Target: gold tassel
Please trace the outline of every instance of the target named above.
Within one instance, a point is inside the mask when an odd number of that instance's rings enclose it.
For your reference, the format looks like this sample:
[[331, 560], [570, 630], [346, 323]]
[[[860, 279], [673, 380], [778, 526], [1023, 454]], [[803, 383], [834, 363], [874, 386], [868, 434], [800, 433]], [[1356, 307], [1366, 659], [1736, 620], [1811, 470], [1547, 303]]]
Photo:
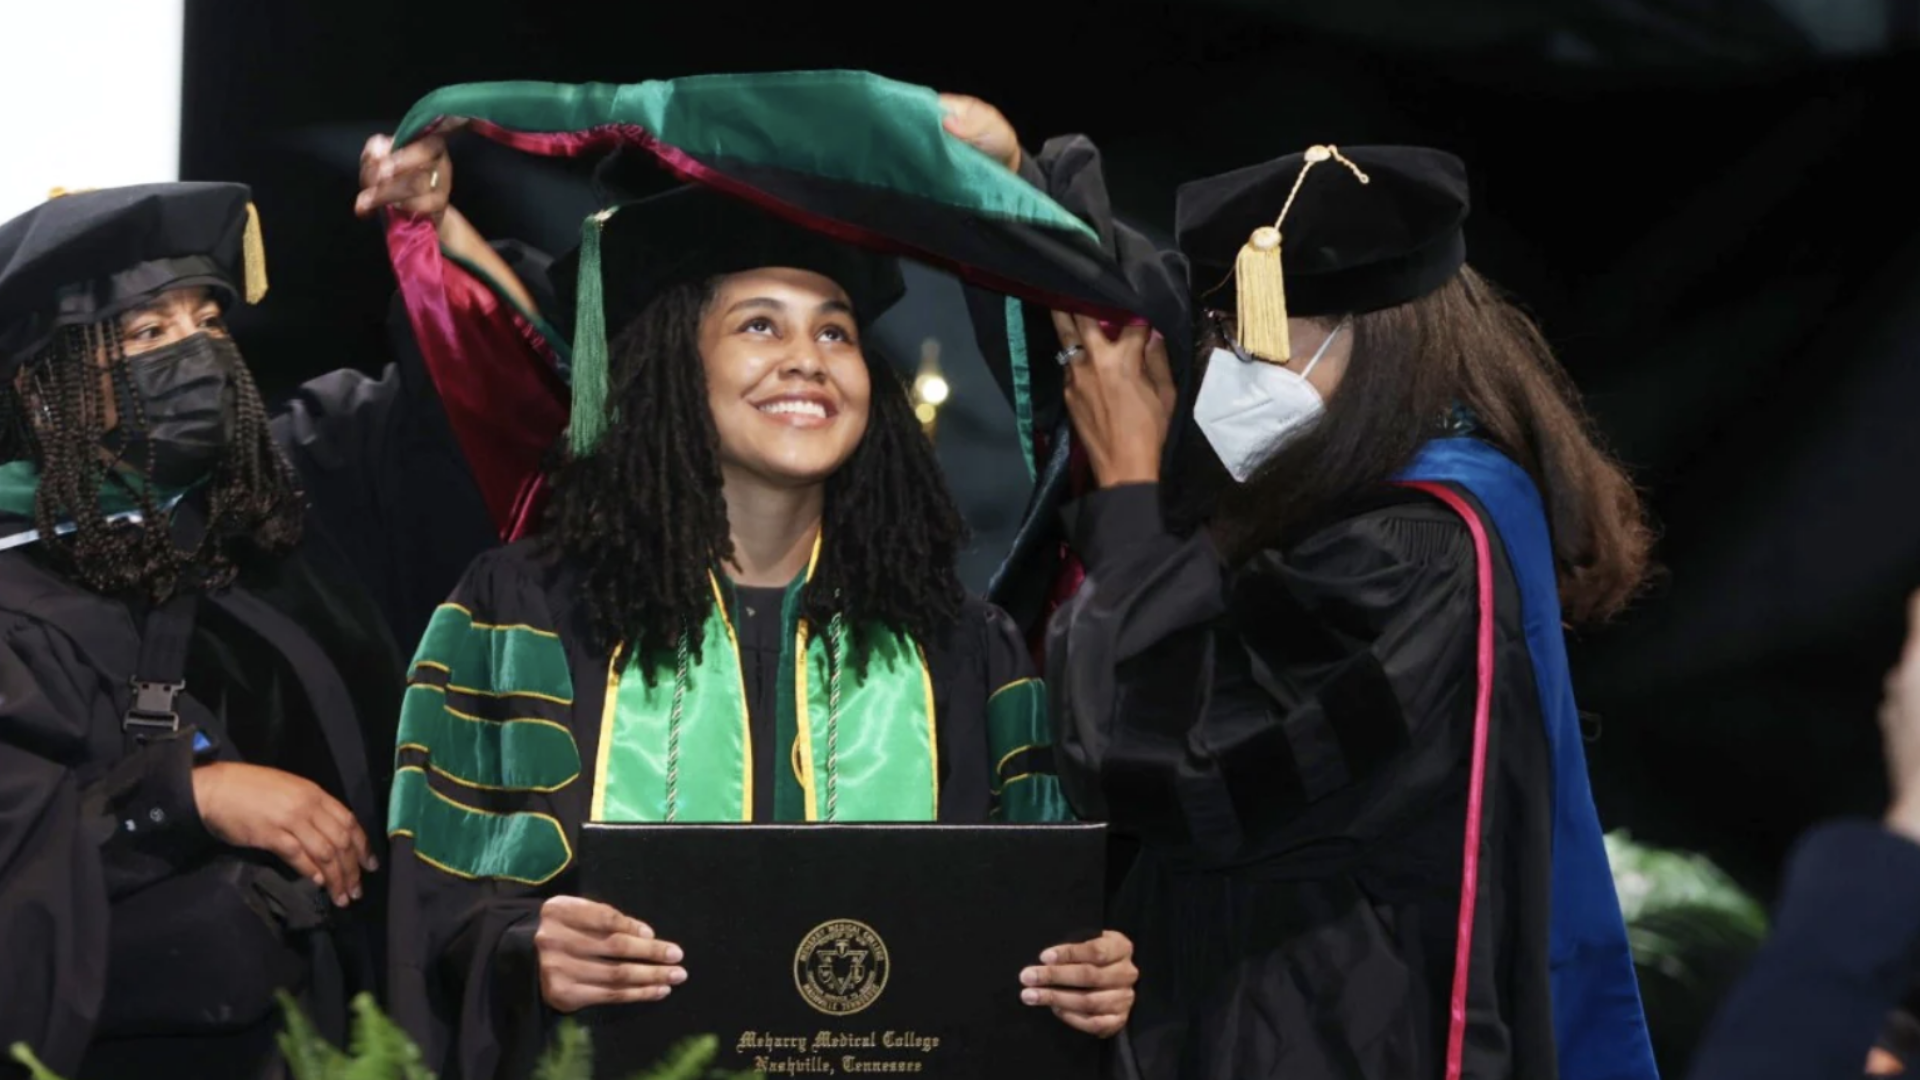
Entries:
[[63, 186], [55, 186], [49, 190], [47, 197], [49, 202], [69, 195], [80, 194], [100, 190], [92, 187], [74, 188], [67, 188]]
[[1264, 226], [1254, 231], [1237, 256], [1234, 273], [1237, 297], [1237, 338], [1243, 348], [1260, 359], [1283, 364], [1291, 357], [1281, 246], [1281, 233], [1276, 227]]
[[256, 206], [250, 201], [247, 205], [247, 220], [243, 235], [243, 258], [245, 282], [245, 299], [248, 304], [258, 304], [268, 292], [268, 284], [262, 228]]
[[1273, 225], [1256, 228], [1238, 254], [1233, 274], [1237, 298], [1237, 336], [1239, 344], [1252, 356], [1282, 365], [1291, 359], [1290, 340], [1282, 258], [1282, 226], [1311, 168], [1327, 160], [1339, 160], [1363, 186], [1371, 179], [1332, 145], [1313, 145], [1303, 153], [1303, 165]]

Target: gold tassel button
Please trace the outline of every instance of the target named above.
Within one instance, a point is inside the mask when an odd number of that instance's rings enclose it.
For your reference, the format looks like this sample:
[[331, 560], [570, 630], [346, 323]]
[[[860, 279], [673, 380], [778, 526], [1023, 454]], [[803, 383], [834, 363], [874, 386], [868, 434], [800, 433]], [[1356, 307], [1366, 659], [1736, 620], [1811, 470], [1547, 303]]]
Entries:
[[268, 292], [268, 285], [263, 236], [259, 215], [255, 205], [250, 201], [246, 206], [247, 219], [243, 234], [243, 267], [245, 279], [245, 300], [249, 305], [259, 303]]

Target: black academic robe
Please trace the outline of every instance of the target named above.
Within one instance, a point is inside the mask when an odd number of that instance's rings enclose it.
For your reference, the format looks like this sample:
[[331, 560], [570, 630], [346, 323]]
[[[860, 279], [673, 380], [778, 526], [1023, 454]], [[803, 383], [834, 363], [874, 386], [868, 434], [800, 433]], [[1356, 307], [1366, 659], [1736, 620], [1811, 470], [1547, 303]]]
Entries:
[[[421, 772], [433, 800], [433, 812], [419, 819], [403, 812], [398, 788], [394, 801], [389, 935], [393, 1016], [421, 1043], [442, 1080], [521, 1076], [545, 1043], [555, 1017], [540, 998], [533, 942], [540, 904], [548, 897], [576, 893], [575, 839], [589, 816], [608, 680], [609, 653], [590, 644], [576, 575], [536, 537], [490, 552], [478, 559], [449, 600], [485, 632], [556, 638], [561, 649], [540, 655], [529, 638], [489, 643], [474, 652], [476, 667], [463, 671], [459, 660], [436, 668], [424, 643], [412, 674], [415, 685], [445, 687], [448, 712], [501, 721], [483, 732], [500, 743], [468, 759], [499, 763], [485, 790], [452, 777], [433, 763], [454, 748], [423, 745], [405, 731], [396, 765]], [[933, 687], [940, 776], [938, 818], [943, 822], [980, 823], [1001, 818], [1064, 820], [1066, 811], [1050, 769], [1044, 698], [1016, 629], [999, 609], [970, 600], [953, 626], [923, 647]], [[781, 657], [780, 590], [729, 589], [729, 614], [736, 628], [755, 754], [756, 820], [771, 820], [776, 770], [792, 770], [791, 742], [775, 737], [774, 699]], [[567, 729], [566, 761], [544, 778], [534, 778], [533, 736], [552, 746], [549, 731], [500, 735], [507, 724], [529, 720]], [[545, 841], [541, 828], [550, 820], [566, 838], [543, 853], [515, 843]], [[1019, 736], [1003, 749], [989, 733], [989, 715]], [[1026, 798], [1016, 816], [1005, 793], [1018, 787]], [[535, 678], [542, 663], [559, 673], [559, 684]], [[505, 694], [508, 668], [521, 690]], [[455, 866], [451, 850], [462, 850], [471, 860]], [[420, 854], [425, 846], [444, 852], [438, 860]]]
[[[297, 924], [330, 907], [304, 908], [319, 890], [296, 882], [270, 898], [227, 887], [240, 859], [277, 867], [275, 860], [226, 848], [208, 836], [194, 805], [190, 738], [133, 745], [121, 733], [143, 625], [143, 604], [90, 592], [48, 565], [37, 543], [0, 552], [0, 975], [0, 1047], [22, 1039], [53, 1068], [71, 1077], [249, 1077], [277, 1074], [275, 984], [300, 990], [337, 1039], [348, 991], [378, 988], [382, 878], [365, 881], [366, 900], [333, 915], [327, 929], [277, 942], [253, 907], [298, 906]], [[192, 637], [179, 713], [215, 738], [218, 757], [278, 767], [315, 781], [351, 808], [378, 851], [403, 658], [398, 635], [414, 635], [468, 560], [497, 540], [476, 486], [464, 472], [427, 376], [405, 355], [379, 379], [343, 370], [304, 384], [272, 422], [273, 435], [295, 465], [311, 503], [304, 540], [286, 558], [249, 560], [233, 586], [203, 598]], [[171, 997], [198, 1011], [186, 1036], [149, 1006]]]
[[[1076, 506], [1075, 545], [1087, 562], [1088, 580], [1050, 625], [1047, 654], [1061, 782], [1076, 810], [1140, 841], [1140, 853], [1109, 915], [1136, 943], [1141, 982], [1129, 1029], [1138, 1075], [1156, 1080], [1250, 1080], [1257, 1077], [1430, 1078], [1443, 1075], [1475, 712], [1477, 602], [1475, 548], [1461, 517], [1423, 494], [1389, 487], [1287, 545], [1228, 569], [1205, 532], [1182, 539], [1163, 526], [1156, 484], [1101, 490]], [[1556, 1072], [1548, 977], [1550, 762], [1511, 569], [1495, 536], [1495, 735], [1490, 745], [1465, 1076], [1551, 1078]]]
[[[1037, 646], [1048, 617], [1060, 598], [1057, 587], [1073, 563], [1060, 522], [1059, 507], [1091, 484], [1091, 470], [1075, 449], [1063, 397], [1064, 369], [1054, 360], [1060, 344], [1047, 307], [1035, 302], [1011, 303], [1005, 295], [972, 285], [964, 290], [978, 347], [988, 368], [1017, 415], [1028, 415], [1021, 434], [1033, 443], [1021, 449], [1032, 454], [1036, 475], [1019, 531], [989, 587], [988, 598], [1005, 608]], [[1088, 138], [1076, 135], [1050, 139], [1039, 153], [1022, 153], [1018, 174], [1095, 229], [1102, 250], [1122, 272], [1138, 312], [1166, 337], [1182, 415], [1188, 414], [1199, 382], [1191, 376], [1191, 324], [1185, 259], [1117, 218], [1105, 184], [1100, 151]], [[1199, 434], [1190, 424], [1175, 424], [1164, 456], [1169, 463], [1181, 460]]]

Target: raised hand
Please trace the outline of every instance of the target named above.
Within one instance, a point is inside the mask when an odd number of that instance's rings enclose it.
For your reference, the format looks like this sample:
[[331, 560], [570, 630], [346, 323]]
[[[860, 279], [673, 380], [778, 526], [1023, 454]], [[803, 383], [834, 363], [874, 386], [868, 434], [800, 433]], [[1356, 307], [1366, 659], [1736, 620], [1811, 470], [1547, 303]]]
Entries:
[[1018, 169], [1021, 153], [1017, 134], [1008, 120], [997, 108], [978, 98], [955, 94], [941, 94], [938, 99], [947, 113], [942, 125], [948, 133], [987, 154], [1011, 171]]

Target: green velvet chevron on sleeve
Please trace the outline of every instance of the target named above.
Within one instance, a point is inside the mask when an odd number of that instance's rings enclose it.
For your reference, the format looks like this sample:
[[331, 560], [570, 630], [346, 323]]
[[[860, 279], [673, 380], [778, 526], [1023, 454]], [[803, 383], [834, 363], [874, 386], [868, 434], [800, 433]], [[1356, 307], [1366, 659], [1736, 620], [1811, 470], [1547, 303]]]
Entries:
[[582, 769], [577, 745], [568, 724], [573, 686], [564, 648], [553, 632], [526, 625], [495, 625], [477, 620], [469, 608], [449, 602], [435, 611], [414, 661], [401, 712], [394, 786], [390, 800], [390, 834], [410, 836], [418, 858], [455, 876], [539, 883], [557, 874], [572, 859], [562, 827], [538, 797], [576, 783]]
[[987, 723], [990, 752], [993, 762], [993, 820], [1020, 823], [1070, 822], [1076, 819], [1062, 791], [1052, 763], [1047, 691], [1043, 680], [1028, 678], [1011, 683], [995, 692], [989, 701]]
[[430, 786], [426, 772], [418, 766], [404, 766], [396, 772], [391, 800], [390, 835], [411, 837], [415, 856], [442, 871], [463, 878], [490, 878], [538, 885], [554, 877], [572, 860], [563, 825], [554, 816], [535, 812], [504, 813], [480, 810], [450, 798]]

